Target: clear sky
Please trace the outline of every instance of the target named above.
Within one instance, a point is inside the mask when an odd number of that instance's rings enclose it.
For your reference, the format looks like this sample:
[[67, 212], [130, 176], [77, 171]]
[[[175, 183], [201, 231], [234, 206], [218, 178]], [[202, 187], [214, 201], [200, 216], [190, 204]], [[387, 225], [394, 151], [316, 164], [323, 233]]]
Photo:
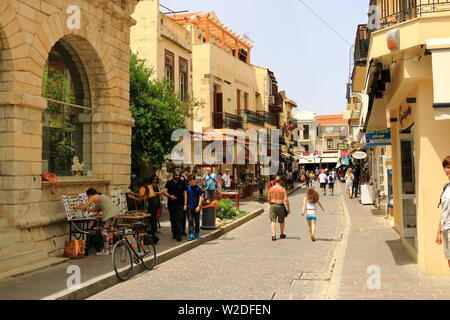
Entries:
[[[280, 90], [286, 90], [288, 96], [296, 101], [301, 109], [311, 110], [319, 114], [341, 114], [346, 106], [345, 94], [349, 71], [349, 53], [350, 45], [340, 38], [309, 11], [297, 0], [190, 0], [186, 1], [174, 0], [160, 0], [161, 4], [175, 11], [188, 10], [192, 12], [214, 10], [221, 22], [240, 35], [248, 33], [254, 44], [251, 63], [268, 68], [275, 72]], [[303, 0], [308, 5], [353, 45], [355, 37], [357, 24], [367, 23], [367, 13], [369, 0]]]

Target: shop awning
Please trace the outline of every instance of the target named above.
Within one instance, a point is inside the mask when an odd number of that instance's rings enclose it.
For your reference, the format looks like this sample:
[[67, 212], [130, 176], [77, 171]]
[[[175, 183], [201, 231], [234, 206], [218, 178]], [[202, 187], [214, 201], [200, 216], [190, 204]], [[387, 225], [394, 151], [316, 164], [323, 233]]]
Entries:
[[434, 101], [433, 107], [434, 111], [435, 120], [446, 120], [450, 119], [450, 91], [448, 88], [450, 81], [450, 37], [445, 39], [430, 39], [426, 41], [427, 49], [432, 52], [432, 63], [433, 79]]
[[339, 160], [339, 158], [335, 157], [337, 158], [330, 158], [326, 157], [328, 158], [319, 158], [317, 163], [337, 163]]

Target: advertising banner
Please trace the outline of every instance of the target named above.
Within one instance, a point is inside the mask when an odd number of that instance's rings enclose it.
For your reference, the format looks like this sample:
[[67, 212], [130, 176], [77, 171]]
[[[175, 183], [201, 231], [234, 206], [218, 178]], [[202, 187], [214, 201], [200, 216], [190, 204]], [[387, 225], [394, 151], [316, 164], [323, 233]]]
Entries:
[[366, 146], [382, 146], [391, 145], [391, 132], [389, 128], [388, 129], [366, 132], [365, 136], [366, 142]]

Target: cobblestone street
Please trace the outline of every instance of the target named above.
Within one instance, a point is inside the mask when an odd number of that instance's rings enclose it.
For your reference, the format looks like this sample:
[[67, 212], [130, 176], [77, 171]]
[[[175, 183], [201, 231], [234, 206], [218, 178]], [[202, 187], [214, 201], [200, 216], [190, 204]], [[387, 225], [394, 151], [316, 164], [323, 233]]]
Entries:
[[271, 241], [268, 206], [264, 205], [266, 209], [262, 215], [216, 240], [203, 245], [156, 267], [153, 271], [141, 274], [124, 283], [115, 286], [91, 298], [92, 299], [157, 299], [168, 300], [217, 299], [222, 300], [247, 299], [251, 300], [290, 299], [325, 299], [330, 277], [330, 268], [334, 253], [342, 234], [344, 222], [339, 196], [326, 196], [321, 199], [327, 213], [319, 213], [316, 235], [317, 241], [313, 243], [309, 238], [306, 221], [299, 215], [304, 196], [304, 188], [290, 196], [292, 212], [287, 221], [286, 232], [288, 239]]

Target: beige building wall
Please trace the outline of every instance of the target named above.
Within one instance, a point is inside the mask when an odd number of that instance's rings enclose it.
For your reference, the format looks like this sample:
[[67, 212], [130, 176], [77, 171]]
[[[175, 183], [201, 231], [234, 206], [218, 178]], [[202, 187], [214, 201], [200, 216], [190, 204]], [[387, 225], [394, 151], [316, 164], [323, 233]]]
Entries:
[[[435, 101], [432, 63], [433, 59], [433, 52], [430, 56], [425, 54], [427, 40], [449, 38], [450, 23], [448, 13], [442, 12], [409, 20], [399, 24], [374, 32], [371, 41], [368, 61], [382, 62], [384, 68], [390, 68], [392, 81], [388, 84], [383, 98], [375, 100], [370, 121], [377, 126], [381, 123], [386, 126], [387, 122], [382, 120], [383, 116], [382, 111], [390, 111], [391, 118], [396, 117], [398, 121], [390, 123], [392, 131], [392, 143], [394, 202], [394, 216], [395, 228], [402, 237], [402, 241], [412, 256], [417, 259], [419, 267], [424, 274], [441, 275], [449, 275], [450, 271], [443, 252], [443, 248], [435, 243], [441, 211], [437, 206], [442, 190], [442, 186], [448, 181], [442, 169], [442, 159], [449, 154], [447, 139], [450, 133], [450, 120], [436, 120], [433, 105]], [[402, 164], [399, 139], [400, 131], [405, 128], [402, 121], [414, 124], [415, 172], [417, 216], [417, 249], [412, 242], [405, 238], [405, 231], [403, 223], [401, 180], [401, 168]], [[398, 28], [400, 33], [400, 49], [391, 51], [386, 44], [386, 36], [388, 32]], [[399, 111], [400, 106], [405, 104], [406, 98], [416, 98], [412, 115], [406, 121]]]
[[[175, 92], [179, 93], [180, 89], [180, 58], [187, 60], [189, 65], [188, 80], [188, 91], [191, 96], [193, 92], [192, 44], [191, 34], [189, 30], [181, 26], [175, 21], [160, 11], [160, 4], [159, 0], [141, 0], [136, 7], [133, 17], [138, 23], [131, 28], [131, 50], [138, 53], [138, 57], [145, 60], [145, 65], [154, 70], [153, 79], [163, 79], [166, 77], [165, 70], [165, 54], [166, 50], [170, 51], [174, 56], [174, 84]], [[193, 119], [187, 119], [186, 125], [188, 129], [193, 129]]]
[[241, 90], [241, 114], [238, 115], [243, 117], [244, 105], [244, 93], [248, 93], [248, 98], [249, 110], [255, 110], [255, 99], [256, 79], [252, 66], [245, 63], [213, 44], [209, 43], [193, 44], [193, 67], [194, 71], [193, 78], [194, 96], [204, 103], [201, 111], [202, 123], [203, 128], [210, 128], [214, 127], [212, 115], [214, 111], [214, 86], [217, 86], [218, 92], [223, 94], [223, 111], [232, 114], [237, 115], [237, 89]]
[[[1, 43], [0, 97], [0, 219], [7, 219], [11, 233], [20, 233], [20, 239], [10, 245], [18, 245], [20, 241], [32, 241], [32, 250], [41, 250], [45, 255], [32, 255], [26, 263], [31, 265], [38, 257], [45, 258], [47, 253], [58, 253], [62, 251], [68, 232], [68, 227], [61, 199], [61, 192], [71, 191], [76, 192], [85, 191], [87, 186], [94, 186], [107, 193], [113, 189], [127, 190], [130, 180], [131, 129], [133, 122], [129, 108], [129, 29], [135, 22], [130, 16], [137, 1], [122, 2], [122, 6], [115, 1], [108, 2], [80, 0], [75, 2], [81, 9], [80, 29], [67, 29], [67, 8], [74, 3], [68, 0], [29, 1], [23, 0], [1, 0], [0, 5], [0, 39]], [[92, 177], [68, 177], [60, 179], [60, 192], [57, 196], [50, 195], [48, 183], [41, 181], [42, 165], [42, 113], [47, 107], [47, 100], [41, 96], [44, 68], [52, 47], [62, 38], [77, 54], [87, 74], [93, 109], [93, 132]], [[0, 272], [5, 271], [1, 260]], [[21, 254], [19, 247], [13, 253]]]

